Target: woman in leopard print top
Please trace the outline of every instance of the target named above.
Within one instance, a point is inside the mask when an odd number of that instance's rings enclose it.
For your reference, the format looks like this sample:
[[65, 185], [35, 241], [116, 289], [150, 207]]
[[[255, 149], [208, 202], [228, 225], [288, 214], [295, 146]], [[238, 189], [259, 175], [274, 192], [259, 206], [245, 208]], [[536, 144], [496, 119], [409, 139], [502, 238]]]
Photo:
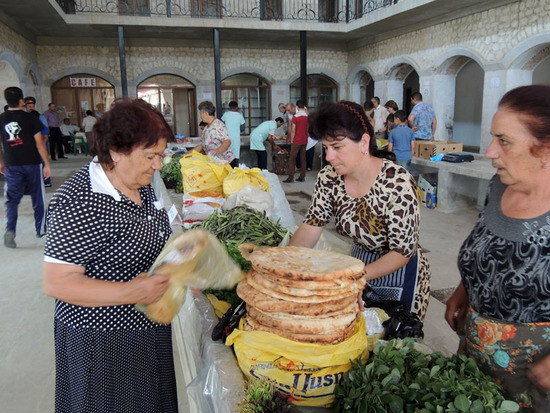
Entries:
[[416, 182], [407, 171], [387, 158], [392, 158], [392, 153], [378, 150], [372, 127], [361, 107], [354, 102], [342, 101], [338, 103], [324, 103], [310, 116], [309, 127], [310, 136], [321, 139], [326, 151], [327, 160], [330, 164], [321, 170], [318, 176], [311, 204], [305, 219], [292, 238], [290, 245], [312, 247], [316, 244], [326, 223], [334, 216], [337, 231], [353, 240], [352, 255], [364, 261], [367, 278], [367, 297], [375, 301], [391, 299], [404, 302], [411, 311], [423, 319], [426, 312], [429, 298], [430, 278], [429, 265], [418, 244], [419, 230], [419, 204], [416, 192]]

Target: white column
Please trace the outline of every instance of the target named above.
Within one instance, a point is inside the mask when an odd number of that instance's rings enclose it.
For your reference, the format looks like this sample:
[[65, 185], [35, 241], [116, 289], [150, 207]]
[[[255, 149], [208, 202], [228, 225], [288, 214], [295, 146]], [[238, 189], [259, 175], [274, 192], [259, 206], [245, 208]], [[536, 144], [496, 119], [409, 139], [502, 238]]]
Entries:
[[453, 123], [454, 117], [455, 93], [455, 88], [456, 78], [454, 75], [442, 74], [433, 75], [432, 107], [433, 106], [436, 114], [437, 126], [435, 137], [436, 140], [444, 140], [442, 141], [452, 140]]
[[278, 107], [279, 103], [283, 103], [286, 105], [289, 101], [289, 85], [275, 84], [271, 84], [271, 119], [274, 119], [282, 115], [280, 114]]
[[214, 80], [202, 80], [197, 84], [196, 91], [197, 95], [196, 100], [197, 98], [197, 105], [203, 101], [207, 100], [213, 102], [216, 107], [215, 94], [215, 84]]
[[[348, 84], [348, 90], [347, 97], [340, 96], [339, 98], [349, 100], [357, 103], [361, 105], [361, 107], [364, 103], [361, 98], [361, 92], [360, 88], [361, 86], [359, 82], [355, 83], [355, 82]], [[343, 88], [339, 89], [342, 90]]]
[[381, 99], [381, 104], [383, 104], [388, 100], [394, 100], [397, 104], [399, 108], [403, 108], [403, 81], [395, 79], [390, 79], [386, 81], [386, 87], [387, 93], [386, 98], [383, 102]]
[[378, 96], [380, 99], [380, 103], [383, 105], [387, 99], [388, 94], [387, 91], [387, 86], [388, 80], [384, 78], [380, 77], [373, 77], [374, 82], [375, 80], [374, 87], [374, 96]]
[[507, 71], [500, 68], [493, 69], [487, 68], [485, 72], [484, 83], [483, 97], [480, 146], [480, 153], [484, 154], [492, 139], [490, 133], [492, 119], [497, 109], [499, 101], [506, 91], [507, 90], [506, 81]]

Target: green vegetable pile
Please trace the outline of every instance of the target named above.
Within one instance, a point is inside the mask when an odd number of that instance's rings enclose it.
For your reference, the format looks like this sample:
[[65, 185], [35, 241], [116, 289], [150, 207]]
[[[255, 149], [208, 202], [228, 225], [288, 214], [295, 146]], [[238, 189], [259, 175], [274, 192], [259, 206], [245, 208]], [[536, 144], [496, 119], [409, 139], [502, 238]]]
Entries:
[[[246, 242], [261, 246], [278, 246], [286, 234], [287, 230], [276, 222], [265, 216], [261, 212], [243, 207], [237, 207], [225, 212], [215, 211], [204, 221], [199, 226], [215, 235], [226, 248], [229, 255], [241, 268], [245, 274], [251, 269], [251, 262], [243, 257], [238, 248], [239, 245]], [[214, 295], [219, 299], [234, 304], [238, 298], [235, 287], [231, 290], [205, 290], [204, 293], [209, 293]]]
[[414, 340], [406, 339], [401, 342], [393, 340], [386, 345], [378, 343], [374, 350], [374, 354], [364, 366], [360, 361], [352, 363], [351, 368], [335, 389], [335, 402], [336, 412], [395, 412], [420, 413], [467, 412], [478, 413], [489, 412], [500, 413], [517, 412], [520, 406], [514, 402], [505, 400], [500, 391], [500, 387], [479, 370], [474, 360], [462, 355], [447, 357], [440, 353], [426, 355], [414, 349]]
[[273, 382], [266, 379], [254, 379], [248, 383], [247, 394], [240, 409], [240, 413], [284, 413], [294, 411], [292, 405], [276, 390]]
[[166, 187], [167, 188], [174, 189], [176, 193], [183, 193], [183, 179], [181, 171], [181, 166], [179, 161], [183, 157], [180, 155], [173, 155], [168, 163], [163, 162], [162, 167], [160, 171], [160, 175]]
[[220, 241], [226, 245], [232, 244], [237, 246], [243, 243], [250, 243], [261, 246], [278, 246], [288, 231], [276, 222], [267, 217], [261, 212], [243, 206], [239, 206], [224, 212], [214, 211], [200, 226], [209, 231], [217, 237]]

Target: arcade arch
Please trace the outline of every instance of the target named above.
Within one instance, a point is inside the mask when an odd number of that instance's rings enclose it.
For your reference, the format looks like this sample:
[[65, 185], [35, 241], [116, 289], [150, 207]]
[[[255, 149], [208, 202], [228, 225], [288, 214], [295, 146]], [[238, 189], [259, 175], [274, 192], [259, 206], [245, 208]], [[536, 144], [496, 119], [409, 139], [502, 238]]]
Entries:
[[165, 119], [176, 135], [191, 136], [197, 136], [196, 99], [195, 85], [185, 78], [177, 75], [164, 73], [162, 74], [156, 74], [145, 79], [137, 85], [137, 97], [145, 100], [156, 107], [163, 115]]
[[248, 134], [261, 123], [270, 118], [271, 87], [265, 78], [253, 73], [240, 73], [229, 76], [222, 80], [222, 108], [227, 111], [229, 107], [229, 102], [234, 101], [238, 103], [239, 110], [245, 119], [245, 129], [244, 133]]
[[87, 110], [91, 110], [94, 116], [99, 117], [110, 107], [115, 98], [115, 88], [110, 82], [98, 76], [85, 73], [79, 73], [66, 76], [52, 84], [51, 89], [52, 102], [56, 103], [58, 116], [61, 120], [66, 117], [70, 118], [72, 124], [81, 125]]

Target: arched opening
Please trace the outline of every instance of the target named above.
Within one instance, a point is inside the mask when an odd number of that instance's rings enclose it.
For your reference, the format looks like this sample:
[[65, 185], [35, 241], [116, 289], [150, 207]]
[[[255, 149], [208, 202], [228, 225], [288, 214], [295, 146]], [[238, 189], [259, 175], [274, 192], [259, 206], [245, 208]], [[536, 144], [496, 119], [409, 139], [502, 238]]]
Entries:
[[[313, 74], [307, 76], [307, 88], [306, 105], [309, 111], [313, 112], [316, 110], [320, 103], [327, 102], [334, 102], [338, 100], [338, 84], [331, 78], [322, 74]], [[291, 102], [295, 102], [300, 99], [301, 87], [301, 79], [299, 78], [290, 84], [290, 98]]]
[[[472, 152], [480, 152], [481, 129], [484, 82], [484, 71], [476, 61], [469, 58], [465, 64], [463, 60], [456, 77], [455, 86], [454, 113], [452, 131], [452, 140], [463, 143], [465, 150]], [[455, 62], [459, 63], [465, 57], [462, 57]]]
[[229, 107], [229, 102], [236, 101], [239, 106], [239, 110], [242, 114], [245, 120], [245, 129], [244, 133], [248, 134], [261, 123], [270, 118], [270, 86], [265, 79], [257, 75], [249, 73], [243, 73], [230, 76], [226, 78], [222, 81], [222, 107], [225, 112]]
[[[550, 55], [543, 60], [538, 63], [535, 67], [533, 71], [533, 84], [541, 84], [550, 85]], [[550, 47], [548, 47], [549, 52], [550, 54]]]
[[4, 60], [0, 60], [0, 88], [1, 94], [0, 92], [2, 108], [7, 104], [4, 98], [3, 92], [6, 88], [15, 86], [18, 87], [20, 86], [20, 81], [18, 76], [15, 70], [9, 62]]
[[185, 78], [171, 74], [159, 74], [150, 77], [141, 82], [137, 88], [137, 92], [138, 98], [145, 100], [157, 108], [163, 114], [165, 119], [176, 135], [189, 136], [197, 136], [197, 128], [195, 86]]
[[52, 85], [51, 90], [52, 102], [56, 104], [58, 116], [61, 119], [67, 117], [71, 119], [71, 123], [79, 126], [86, 115], [86, 111], [90, 110], [97, 117], [101, 117], [106, 110], [110, 107], [115, 98], [115, 89], [113, 85], [101, 77], [83, 73], [63, 77]]
[[417, 72], [412, 67], [408, 65], [404, 65], [397, 75], [404, 75], [403, 88], [403, 109], [408, 115], [412, 109], [411, 95], [416, 92], [421, 92], [420, 89], [419, 76]]

